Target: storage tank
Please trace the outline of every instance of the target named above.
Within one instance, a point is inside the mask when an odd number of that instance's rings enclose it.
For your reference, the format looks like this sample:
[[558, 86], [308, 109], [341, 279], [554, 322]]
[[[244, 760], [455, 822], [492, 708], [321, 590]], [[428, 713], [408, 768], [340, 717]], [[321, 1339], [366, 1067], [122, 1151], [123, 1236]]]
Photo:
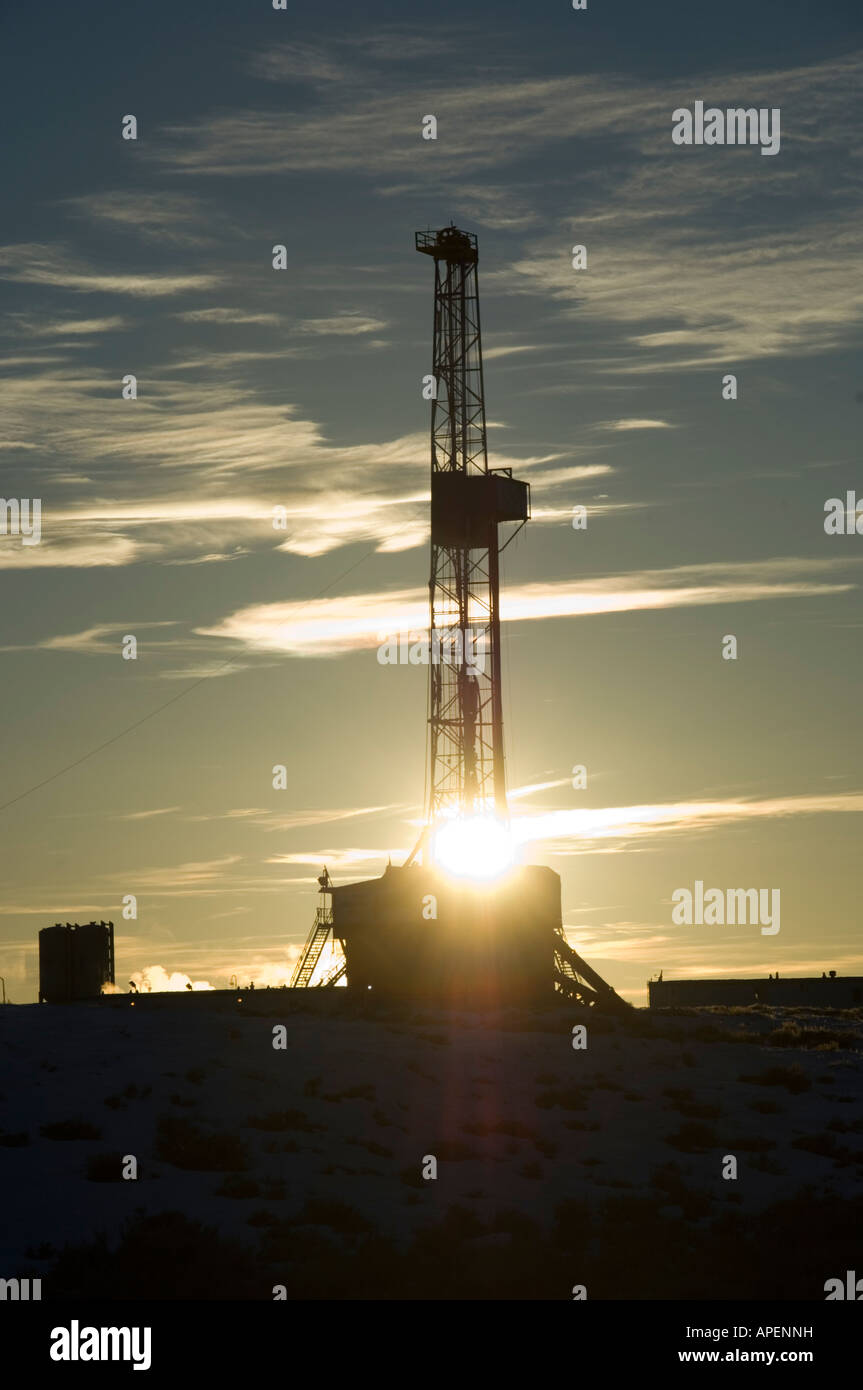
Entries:
[[106, 983], [114, 984], [114, 957], [113, 922], [93, 922], [85, 924], [57, 924], [39, 931], [40, 984], [39, 989], [39, 1002], [57, 1003], [97, 998]]
[[59, 923], [39, 931], [39, 1001], [52, 1003], [68, 1001], [72, 996], [71, 929]]
[[113, 924], [91, 922], [74, 927], [74, 941], [72, 957], [72, 998], [77, 999], [94, 998], [100, 996], [104, 983], [114, 983], [113, 942]]

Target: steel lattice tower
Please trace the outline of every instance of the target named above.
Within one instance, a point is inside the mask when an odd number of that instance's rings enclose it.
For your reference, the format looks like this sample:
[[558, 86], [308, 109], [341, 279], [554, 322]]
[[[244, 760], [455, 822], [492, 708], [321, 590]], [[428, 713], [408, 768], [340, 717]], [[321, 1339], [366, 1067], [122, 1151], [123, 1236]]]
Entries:
[[433, 363], [434, 389], [431, 424], [431, 530], [429, 765], [427, 824], [431, 827], [444, 814], [491, 814], [506, 822], [507, 813], [504, 758], [500, 642], [498, 525], [504, 521], [525, 522], [529, 515], [529, 486], [512, 478], [511, 469], [488, 469], [477, 265], [477, 238], [450, 225], [440, 231], [416, 233], [416, 249], [435, 258]]

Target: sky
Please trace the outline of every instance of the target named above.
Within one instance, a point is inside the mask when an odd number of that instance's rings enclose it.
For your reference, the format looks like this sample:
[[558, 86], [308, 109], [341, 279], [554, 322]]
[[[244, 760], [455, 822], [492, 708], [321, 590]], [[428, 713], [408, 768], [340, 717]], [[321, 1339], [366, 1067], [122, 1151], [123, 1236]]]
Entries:
[[[412, 848], [422, 812], [427, 669], [378, 663], [380, 636], [421, 626], [427, 600], [429, 416], [421, 379], [431, 369], [432, 265], [414, 252], [414, 231], [455, 222], [478, 236], [490, 463], [531, 482], [533, 518], [502, 556], [506, 773], [524, 859], [558, 871], [569, 940], [626, 998], [644, 1004], [647, 977], [863, 973], [858, 882], [863, 784], [860, 737], [863, 535], [826, 535], [825, 504], [863, 487], [860, 465], [863, 18], [855, 3], [612, 3], [380, 5], [273, 8], [270, 0], [37, 7], [7, 0], [0, 16], [4, 211], [0, 228], [0, 497], [41, 500], [40, 543], [0, 534], [2, 708], [0, 970], [16, 1003], [37, 997], [37, 930], [56, 921], [114, 920], [118, 984], [149, 969], [225, 986], [230, 976], [283, 983], [312, 922], [322, 864], [339, 884], [376, 874]], [[781, 149], [674, 144], [672, 113], [695, 104], [781, 111]], [[781, 891], [781, 928], [675, 924], [671, 895], [694, 885]], [[737, 377], [737, 400], [722, 399], [726, 375]], [[573, 269], [573, 246], [586, 246], [587, 268]], [[286, 246], [286, 269], [273, 269], [273, 246]]]

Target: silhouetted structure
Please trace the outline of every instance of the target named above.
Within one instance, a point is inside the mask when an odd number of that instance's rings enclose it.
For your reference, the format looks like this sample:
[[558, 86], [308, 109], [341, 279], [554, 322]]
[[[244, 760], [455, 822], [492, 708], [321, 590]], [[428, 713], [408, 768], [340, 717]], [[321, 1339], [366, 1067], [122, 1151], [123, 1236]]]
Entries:
[[105, 984], [114, 984], [114, 935], [112, 922], [93, 922], [85, 924], [57, 924], [39, 931], [39, 963], [40, 969], [39, 1002], [58, 1003], [97, 998]]
[[[431, 560], [428, 652], [429, 698], [426, 822], [422, 834], [404, 867], [387, 869], [382, 878], [333, 889], [325, 869], [321, 880], [322, 904], [290, 983], [308, 987], [331, 931], [346, 959], [321, 984], [333, 984], [346, 973], [348, 986], [390, 995], [427, 997], [464, 1006], [539, 1001], [557, 991], [584, 1004], [625, 1009], [624, 1001], [568, 946], [561, 924], [560, 879], [550, 868], [522, 867], [481, 885], [450, 879], [431, 863], [432, 838], [442, 826], [461, 832], [461, 822], [490, 822], [505, 838], [508, 821], [504, 760], [499, 599], [499, 525], [516, 522], [516, 534], [530, 516], [529, 485], [512, 478], [511, 470], [488, 468], [479, 303], [477, 237], [452, 226], [416, 234], [416, 250], [433, 258], [435, 267], [431, 439]], [[331, 912], [322, 895], [332, 893]]]
[[[478, 282], [478, 245], [476, 236], [450, 226], [439, 231], [416, 233], [416, 250], [434, 258], [433, 395], [431, 421], [431, 522], [430, 647], [441, 655], [430, 663], [429, 766], [427, 821], [431, 828], [442, 813], [507, 817], [504, 762], [499, 601], [499, 525], [506, 522], [525, 523], [529, 516], [529, 484], [513, 479], [510, 469], [488, 469]], [[454, 644], [443, 640], [454, 635], [462, 639]], [[471, 660], [478, 651], [482, 662]]]
[[[343, 944], [348, 980], [352, 988], [374, 991], [377, 995], [432, 1000], [450, 1007], [479, 1008], [547, 1002], [556, 986], [586, 1006], [628, 1007], [569, 946], [562, 933], [560, 877], [545, 866], [523, 866], [490, 883], [477, 884], [452, 878], [434, 868], [412, 864], [401, 868], [389, 867], [381, 878], [333, 889], [333, 931]], [[552, 964], [556, 952], [567, 973], [559, 978]]]
[[832, 971], [829, 977], [777, 977], [737, 979], [661, 980], [647, 982], [650, 1008], [681, 1006], [707, 1006], [711, 1005], [742, 1006], [757, 1004], [838, 1008], [853, 1008], [863, 1004], [863, 977], [839, 977]]

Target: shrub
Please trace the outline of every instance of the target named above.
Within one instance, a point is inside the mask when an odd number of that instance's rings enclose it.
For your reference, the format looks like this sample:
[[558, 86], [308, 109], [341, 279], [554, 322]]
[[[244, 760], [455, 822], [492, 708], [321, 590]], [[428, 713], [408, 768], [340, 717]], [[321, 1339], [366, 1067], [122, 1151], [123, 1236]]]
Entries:
[[337, 1102], [347, 1099], [361, 1099], [371, 1101], [376, 1098], [376, 1090], [373, 1084], [359, 1084], [337, 1092], [324, 1093], [322, 1098], [329, 1102]]
[[251, 1214], [247, 1219], [247, 1224], [254, 1227], [272, 1227], [278, 1225], [278, 1219], [268, 1209], [259, 1209]]
[[536, 1131], [518, 1120], [501, 1120], [491, 1124], [480, 1122], [471, 1122], [462, 1126], [463, 1132], [483, 1137], [493, 1134], [500, 1134], [529, 1139], [534, 1137]]
[[582, 1090], [574, 1086], [568, 1086], [549, 1089], [539, 1093], [535, 1098], [535, 1104], [544, 1109], [559, 1107], [572, 1111], [582, 1111], [587, 1109], [587, 1100]]
[[399, 1175], [401, 1182], [410, 1187], [415, 1188], [423, 1188], [427, 1185], [422, 1176], [421, 1165], [418, 1163], [404, 1168], [400, 1170]]
[[244, 1147], [238, 1136], [226, 1133], [206, 1133], [184, 1117], [164, 1116], [158, 1120], [155, 1145], [156, 1156], [178, 1168], [194, 1171], [242, 1171], [248, 1166]]
[[463, 1161], [478, 1157], [476, 1150], [471, 1146], [457, 1139], [438, 1139], [429, 1149], [439, 1161]]
[[258, 1242], [255, 1252], [174, 1211], [130, 1223], [117, 1250], [110, 1250], [104, 1237], [62, 1253], [49, 1275], [52, 1297], [83, 1299], [233, 1300], [271, 1298], [273, 1284], [284, 1285], [289, 1300], [569, 1300], [576, 1269], [585, 1273], [592, 1300], [808, 1300], [823, 1298], [824, 1271], [852, 1269], [858, 1252], [863, 1197], [822, 1197], [811, 1187], [758, 1213], [737, 1211], [727, 1193], [712, 1219], [667, 1212], [656, 1198], [617, 1195], [589, 1208], [577, 1202], [564, 1203], [549, 1231], [520, 1212], [500, 1211], [484, 1223], [470, 1209], [456, 1207], [402, 1250], [370, 1229], [343, 1229], [363, 1222], [328, 1210], [313, 1213], [333, 1226], [256, 1219], [249, 1232]]
[[798, 1065], [784, 1066], [774, 1066], [757, 1075], [741, 1075], [738, 1079], [747, 1084], [765, 1086], [781, 1086], [789, 1090], [793, 1094], [798, 1094], [811, 1088], [811, 1081]]
[[702, 1153], [719, 1145], [719, 1137], [711, 1126], [695, 1121], [684, 1124], [673, 1134], [666, 1136], [666, 1143], [682, 1152], [691, 1153]]
[[258, 1299], [270, 1296], [271, 1281], [264, 1283], [259, 1262], [243, 1245], [223, 1239], [215, 1230], [174, 1210], [132, 1219], [125, 1225], [122, 1238], [116, 1250], [109, 1249], [104, 1233], [84, 1244], [64, 1248], [50, 1276], [51, 1297], [63, 1299], [164, 1300]]
[[258, 1182], [253, 1178], [230, 1173], [223, 1180], [215, 1195], [233, 1199], [245, 1199], [259, 1197], [261, 1194]]
[[686, 1118], [706, 1120], [719, 1118], [721, 1111], [720, 1107], [694, 1100], [690, 1088], [682, 1088], [666, 1087], [662, 1093], [667, 1096], [675, 1103], [671, 1107]]
[[357, 1234], [371, 1229], [369, 1221], [356, 1209], [337, 1199], [319, 1198], [313, 1197], [308, 1199], [297, 1219], [297, 1224], [317, 1225], [324, 1226], [343, 1234]]
[[384, 1145], [372, 1140], [361, 1140], [356, 1139], [347, 1141], [350, 1143], [362, 1147], [368, 1152], [373, 1155], [388, 1158], [393, 1157], [393, 1150]]
[[64, 1141], [95, 1140], [101, 1139], [102, 1133], [100, 1129], [85, 1121], [78, 1119], [71, 1119], [47, 1124], [39, 1128], [42, 1137], [54, 1140]]
[[312, 1123], [303, 1111], [295, 1109], [285, 1109], [277, 1111], [271, 1111], [261, 1115], [249, 1117], [246, 1122], [248, 1127], [268, 1132], [305, 1131], [322, 1130], [324, 1126]]
[[552, 1158], [556, 1156], [559, 1150], [559, 1145], [553, 1141], [538, 1137], [534, 1139], [535, 1146], [546, 1158]]
[[88, 1159], [85, 1172], [87, 1180], [97, 1182], [122, 1182], [123, 1156], [120, 1152], [105, 1152], [98, 1154], [91, 1155]]
[[757, 1153], [747, 1160], [747, 1165], [756, 1170], [772, 1176], [781, 1176], [787, 1174], [787, 1169], [774, 1158], [766, 1154], [761, 1153]]
[[827, 1132], [804, 1136], [800, 1136], [792, 1141], [792, 1147], [802, 1151], [806, 1151], [842, 1164], [857, 1160], [859, 1156], [840, 1144], [835, 1137], [835, 1132]]
[[763, 1153], [775, 1146], [775, 1141], [766, 1137], [756, 1136], [742, 1136], [728, 1143], [729, 1152], [734, 1153], [738, 1150], [745, 1153]]
[[855, 1048], [856, 1042], [853, 1034], [846, 1030], [829, 1029], [814, 1027], [802, 1027], [792, 1020], [787, 1020], [769, 1034], [766, 1039], [767, 1044], [774, 1047], [791, 1047], [815, 1049], [821, 1051]]
[[840, 1133], [850, 1133], [859, 1134], [863, 1133], [863, 1119], [859, 1119], [850, 1121], [845, 1121], [837, 1118], [830, 1121], [827, 1126], [828, 1130]]

